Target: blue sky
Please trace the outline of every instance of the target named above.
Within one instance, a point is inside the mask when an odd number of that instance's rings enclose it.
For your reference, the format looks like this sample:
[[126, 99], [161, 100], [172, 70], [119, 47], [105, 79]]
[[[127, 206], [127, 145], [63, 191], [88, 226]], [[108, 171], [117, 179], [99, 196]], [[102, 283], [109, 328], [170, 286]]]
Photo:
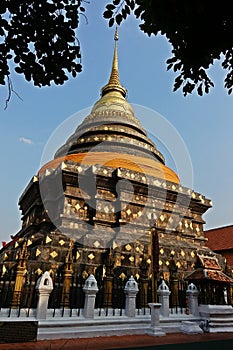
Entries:
[[[175, 74], [166, 70], [166, 59], [171, 56], [171, 48], [164, 37], [155, 37], [149, 38], [138, 30], [138, 23], [134, 18], [130, 18], [120, 26], [118, 48], [121, 83], [128, 89], [128, 101], [156, 111], [171, 124], [183, 140], [191, 157], [193, 172], [193, 189], [213, 200], [213, 207], [204, 216], [206, 229], [232, 224], [233, 200], [233, 187], [232, 183], [233, 165], [232, 159], [233, 141], [232, 133], [233, 127], [233, 96], [228, 96], [223, 86], [224, 73], [218, 61], [210, 70], [210, 74], [214, 81], [215, 87], [208, 96], [200, 97], [194, 93], [190, 96], [184, 98], [180, 92], [172, 92]], [[15, 234], [20, 228], [20, 212], [18, 208], [18, 200], [22, 192], [32, 177], [39, 169], [44, 148], [52, 133], [64, 121], [78, 111], [91, 106], [99, 99], [101, 87], [107, 83], [112, 61], [114, 28], [109, 29], [106, 22], [102, 17], [105, 1], [99, 1], [87, 6], [88, 25], [82, 16], [78, 36], [81, 43], [83, 71], [76, 79], [71, 78], [64, 86], [56, 87], [38, 88], [27, 82], [20, 76], [12, 75], [14, 88], [24, 101], [13, 95], [6, 112], [4, 110], [5, 100], [7, 96], [7, 87], [0, 87], [0, 159], [1, 163], [0, 184], [1, 221], [0, 240], [9, 242], [10, 234]], [[172, 159], [166, 152], [166, 144], [162, 151], [167, 159], [167, 165], [173, 167]], [[151, 130], [157, 129], [156, 121], [152, 117], [151, 122]], [[143, 115], [139, 117], [143, 125]]]

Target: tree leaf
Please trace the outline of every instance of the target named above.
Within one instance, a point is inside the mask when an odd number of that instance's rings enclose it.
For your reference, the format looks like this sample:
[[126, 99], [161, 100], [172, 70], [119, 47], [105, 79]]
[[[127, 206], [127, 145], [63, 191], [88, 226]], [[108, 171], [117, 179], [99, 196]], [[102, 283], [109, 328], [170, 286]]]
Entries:
[[106, 5], [107, 10], [111, 10], [110, 11], [115, 9], [115, 6], [113, 4], [110, 4]]
[[112, 11], [108, 10], [103, 13], [103, 17], [108, 19], [112, 17], [113, 13]]
[[182, 76], [178, 76], [175, 80], [174, 87], [173, 86], [173, 91], [175, 91], [180, 88], [181, 84], [183, 83], [183, 79]]
[[114, 18], [111, 18], [109, 21], [109, 27], [112, 27], [114, 24]]
[[125, 6], [125, 8], [126, 14], [130, 14], [130, 7], [129, 6]]
[[115, 19], [117, 24], [118, 24], [119, 26], [122, 21], [122, 15], [121, 14], [117, 14]]
[[202, 84], [200, 84], [197, 89], [198, 95], [202, 96], [203, 95]]
[[173, 64], [172, 63], [167, 66], [167, 70], [170, 70], [172, 68]]
[[137, 19], [138, 18], [139, 18], [142, 12], [142, 10], [141, 6], [140, 6], [136, 8], [134, 12], [134, 13]]
[[132, 11], [134, 10], [135, 6], [135, 2], [136, 1], [132, 0], [130, 2], [130, 7]]

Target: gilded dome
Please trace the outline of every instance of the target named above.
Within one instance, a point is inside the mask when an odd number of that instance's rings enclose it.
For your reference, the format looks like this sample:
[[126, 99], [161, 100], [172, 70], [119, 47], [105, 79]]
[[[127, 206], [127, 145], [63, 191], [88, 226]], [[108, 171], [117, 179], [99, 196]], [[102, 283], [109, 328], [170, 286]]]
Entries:
[[148, 176], [152, 176], [161, 179], [161, 180], [173, 182], [178, 184], [180, 182], [179, 178], [175, 172], [168, 167], [161, 163], [155, 160], [137, 156], [133, 156], [129, 154], [122, 154], [110, 152], [89, 152], [87, 153], [83, 153], [66, 155], [55, 159], [51, 161], [46, 164], [40, 169], [39, 174], [40, 175], [44, 173], [46, 169], [55, 169], [60, 166], [63, 162], [70, 161], [70, 162], [82, 165], [88, 165], [90, 166], [98, 164], [115, 169], [118, 168], [122, 168], [130, 170], [144, 174]]
[[179, 183], [179, 178], [172, 170], [165, 166], [165, 160], [163, 156], [156, 147], [153, 141], [148, 137], [146, 132], [136, 117], [132, 106], [126, 99], [127, 90], [120, 83], [118, 67], [117, 44], [115, 36], [115, 44], [112, 67], [109, 82], [102, 88], [101, 97], [94, 105], [90, 113], [77, 128], [73, 134], [68, 139], [64, 145], [58, 149], [53, 160], [47, 164], [41, 169], [40, 173], [49, 168], [56, 168], [62, 161], [69, 160], [76, 163], [89, 164], [87, 165], [103, 164], [113, 168], [124, 168], [137, 171], [148, 175], [167, 180], [172, 182]]
[[[95, 122], [114, 122], [119, 121], [119, 115], [121, 118], [121, 123], [129, 124], [130, 126], [134, 126], [138, 128], [142, 128], [142, 127], [138, 119], [135, 117], [133, 108], [130, 104], [122, 95], [119, 91], [115, 90], [116, 91], [110, 91], [106, 94], [101, 97], [94, 105], [92, 109], [90, 114], [84, 120], [80, 126], [80, 128], [85, 127], [89, 124], [93, 124], [93, 118], [95, 118]], [[107, 116], [107, 118], [103, 118]]]

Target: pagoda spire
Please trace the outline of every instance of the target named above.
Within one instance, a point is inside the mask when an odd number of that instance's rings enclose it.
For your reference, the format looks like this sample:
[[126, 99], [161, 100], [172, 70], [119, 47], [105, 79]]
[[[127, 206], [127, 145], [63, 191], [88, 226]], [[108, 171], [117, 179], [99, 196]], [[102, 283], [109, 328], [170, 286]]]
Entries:
[[123, 96], [124, 97], [126, 96], [127, 90], [121, 85], [119, 76], [118, 61], [117, 42], [119, 38], [118, 35], [118, 27], [116, 27], [116, 29], [114, 37], [115, 42], [114, 49], [114, 53], [113, 57], [112, 68], [108, 84], [103, 87], [102, 90], [102, 96], [111, 91], [119, 91]]

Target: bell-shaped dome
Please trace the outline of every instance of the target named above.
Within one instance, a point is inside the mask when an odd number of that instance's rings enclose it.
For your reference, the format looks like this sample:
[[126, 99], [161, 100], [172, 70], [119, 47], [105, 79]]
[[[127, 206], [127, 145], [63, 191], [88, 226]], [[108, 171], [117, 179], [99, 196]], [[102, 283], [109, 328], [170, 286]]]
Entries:
[[[139, 165], [139, 171], [161, 178], [178, 183], [180, 178], [170, 169], [165, 166], [165, 161], [163, 156], [156, 147], [153, 141], [148, 137], [146, 132], [135, 115], [133, 108], [126, 99], [127, 90], [121, 85], [119, 76], [117, 46], [118, 34], [116, 31], [115, 38], [115, 43], [112, 67], [109, 82], [102, 88], [101, 97], [94, 105], [90, 113], [77, 128], [75, 132], [71, 135], [63, 146], [59, 148], [55, 155], [54, 160], [48, 164], [54, 166], [62, 160], [69, 159], [77, 162], [80, 161], [96, 164], [97, 161], [106, 160], [109, 166], [116, 167], [132, 168], [132, 162]], [[88, 157], [84, 156], [88, 154]]]
[[[119, 115], [121, 118], [121, 122], [142, 129], [141, 125], [137, 118], [135, 117], [133, 108], [127, 101], [125, 98], [126, 96], [127, 90], [121, 85], [119, 76], [117, 46], [116, 42], [118, 39], [118, 35], [116, 32], [115, 39], [115, 44], [113, 60], [111, 73], [108, 84], [103, 87], [101, 92], [102, 97], [95, 103], [93, 107], [90, 115], [86, 117], [80, 127], [81, 128], [87, 125], [93, 123], [93, 116], [96, 122], [102, 122], [109, 121], [114, 122], [119, 121]], [[104, 118], [105, 115], [108, 118]]]

